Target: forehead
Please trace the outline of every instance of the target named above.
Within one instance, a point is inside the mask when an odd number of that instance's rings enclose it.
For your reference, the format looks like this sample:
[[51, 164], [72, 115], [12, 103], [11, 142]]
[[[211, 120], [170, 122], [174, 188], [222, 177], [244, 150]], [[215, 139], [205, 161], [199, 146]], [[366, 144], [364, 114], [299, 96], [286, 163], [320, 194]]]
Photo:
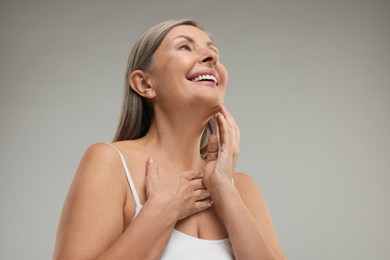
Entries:
[[186, 36], [191, 38], [195, 41], [201, 41], [210, 42], [212, 41], [210, 37], [207, 33], [200, 29], [194, 26], [190, 25], [180, 25], [171, 29], [163, 41], [164, 42], [170, 42], [178, 38], [182, 38], [179, 36]]

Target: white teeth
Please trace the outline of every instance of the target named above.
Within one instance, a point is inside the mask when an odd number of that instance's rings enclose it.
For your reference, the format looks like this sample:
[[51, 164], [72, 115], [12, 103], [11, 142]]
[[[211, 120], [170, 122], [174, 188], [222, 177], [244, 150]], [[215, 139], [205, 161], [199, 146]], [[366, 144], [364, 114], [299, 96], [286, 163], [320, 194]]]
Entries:
[[191, 80], [194, 82], [197, 82], [203, 80], [211, 80], [215, 83], [217, 83], [217, 78], [215, 76], [211, 75], [202, 75], [198, 76]]

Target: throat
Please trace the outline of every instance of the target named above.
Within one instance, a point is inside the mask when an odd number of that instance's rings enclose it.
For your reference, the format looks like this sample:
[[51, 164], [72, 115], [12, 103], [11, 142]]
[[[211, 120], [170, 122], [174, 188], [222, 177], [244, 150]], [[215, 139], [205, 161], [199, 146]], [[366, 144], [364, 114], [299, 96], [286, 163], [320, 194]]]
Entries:
[[191, 156], [185, 156], [182, 154], [173, 154], [167, 155], [165, 154], [158, 156], [158, 163], [160, 168], [165, 172], [169, 173], [176, 172], [180, 174], [180, 172], [189, 171], [203, 171], [204, 169], [204, 161], [201, 157], [199, 152], [198, 151], [197, 157]]
[[200, 152], [201, 132], [197, 135], [184, 133], [180, 134], [169, 133], [169, 131], [162, 131], [151, 128], [148, 133], [143, 139], [143, 143], [148, 149], [149, 156], [154, 156], [158, 161], [160, 166], [162, 162], [168, 169], [183, 170], [201, 170], [204, 164]]

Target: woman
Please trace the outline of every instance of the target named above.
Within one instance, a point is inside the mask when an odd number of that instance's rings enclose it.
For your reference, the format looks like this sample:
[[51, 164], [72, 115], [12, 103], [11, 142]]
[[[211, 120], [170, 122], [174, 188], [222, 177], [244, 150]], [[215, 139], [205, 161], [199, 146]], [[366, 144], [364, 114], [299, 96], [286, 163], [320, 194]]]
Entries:
[[253, 180], [246, 175], [234, 172], [239, 150], [239, 131], [232, 117], [223, 105], [227, 79], [227, 71], [219, 61], [218, 48], [197, 22], [190, 20], [170, 20], [157, 25], [145, 33], [135, 45], [130, 55], [125, 81], [125, 91], [121, 117], [113, 144], [97, 143], [88, 148], [81, 161], [65, 203], [58, 231], [54, 259], [286, 259], [278, 241], [268, 209]]

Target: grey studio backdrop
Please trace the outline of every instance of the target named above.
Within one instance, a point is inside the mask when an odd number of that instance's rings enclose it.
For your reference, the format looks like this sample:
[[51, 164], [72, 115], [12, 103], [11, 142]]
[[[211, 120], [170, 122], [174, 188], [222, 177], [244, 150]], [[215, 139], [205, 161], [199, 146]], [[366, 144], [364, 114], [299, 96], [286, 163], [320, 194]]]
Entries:
[[57, 226], [64, 199], [82, 154], [89, 145], [102, 141], [109, 142], [113, 137], [120, 109], [123, 79], [127, 56], [133, 43], [149, 27], [165, 19], [190, 17], [200, 20], [212, 34], [220, 49], [222, 61], [229, 70], [229, 85], [225, 103], [235, 117], [241, 129], [242, 139], [238, 170], [251, 175], [260, 187], [271, 211], [281, 243], [290, 259], [304, 260], [335, 259], [390, 259], [388, 247], [390, 239], [390, 176], [390, 1], [306, 1], [302, 0], [278, 1], [100, 1], [30, 1], [11, 0], [0, 2], [0, 87], [0, 131], [0, 259], [51, 259]]

